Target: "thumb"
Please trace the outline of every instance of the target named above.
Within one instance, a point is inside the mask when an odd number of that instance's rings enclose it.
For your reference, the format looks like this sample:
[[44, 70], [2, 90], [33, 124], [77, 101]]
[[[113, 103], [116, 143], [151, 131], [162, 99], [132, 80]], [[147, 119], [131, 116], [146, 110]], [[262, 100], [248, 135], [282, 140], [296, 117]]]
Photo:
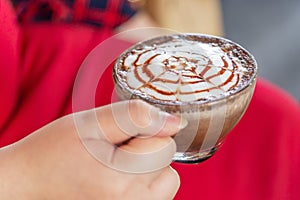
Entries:
[[[129, 101], [123, 101], [95, 109], [73, 114], [77, 130], [86, 149], [98, 160], [107, 166], [119, 170], [134, 173], [143, 173], [156, 170], [164, 167], [170, 164], [176, 148], [175, 142], [170, 137], [180, 130], [187, 123], [181, 123], [183, 120], [176, 116], [163, 112], [156, 108], [140, 100], [133, 100]], [[142, 135], [144, 137], [138, 137]]]

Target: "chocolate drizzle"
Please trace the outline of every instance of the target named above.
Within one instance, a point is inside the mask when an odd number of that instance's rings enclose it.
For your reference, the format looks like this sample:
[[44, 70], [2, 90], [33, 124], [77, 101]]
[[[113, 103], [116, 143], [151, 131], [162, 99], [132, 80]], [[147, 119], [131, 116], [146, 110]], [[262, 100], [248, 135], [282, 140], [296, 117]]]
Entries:
[[[198, 101], [204, 98], [213, 98], [217, 95], [225, 95], [238, 88], [245, 82], [243, 72], [249, 73], [248, 66], [246, 67], [240, 62], [236, 63], [237, 55], [233, 60], [232, 46], [229, 50], [225, 44], [221, 44], [212, 42], [192, 41], [181, 38], [173, 38], [172, 40], [160, 41], [159, 43], [147, 44], [132, 49], [123, 56], [122, 64], [118, 70], [124, 71], [122, 79], [131, 90], [139, 91], [155, 99], [166, 101]], [[129, 76], [129, 72], [134, 74]], [[124, 63], [132, 63], [126, 65]]]

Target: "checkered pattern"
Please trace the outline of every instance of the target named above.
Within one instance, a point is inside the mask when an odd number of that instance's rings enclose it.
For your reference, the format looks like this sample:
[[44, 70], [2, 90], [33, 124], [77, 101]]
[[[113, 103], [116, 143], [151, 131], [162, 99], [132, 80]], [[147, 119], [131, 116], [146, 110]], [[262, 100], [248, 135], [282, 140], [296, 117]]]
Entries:
[[114, 28], [124, 22], [132, 16], [137, 11], [132, 8], [127, 0], [12, 0], [17, 12], [19, 22], [24, 23], [43, 22], [47, 21], [58, 22], [86, 23], [94, 25], [101, 27], [105, 27]]

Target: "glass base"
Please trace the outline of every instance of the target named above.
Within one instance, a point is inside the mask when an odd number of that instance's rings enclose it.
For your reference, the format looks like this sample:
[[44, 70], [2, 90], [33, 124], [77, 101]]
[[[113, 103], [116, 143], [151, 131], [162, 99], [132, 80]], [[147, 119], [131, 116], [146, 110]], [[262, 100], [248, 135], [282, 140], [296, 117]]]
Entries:
[[218, 147], [213, 147], [213, 148], [206, 150], [205, 150], [198, 152], [176, 152], [173, 157], [173, 161], [176, 162], [180, 163], [195, 164], [202, 162], [206, 160], [215, 154], [215, 153], [218, 149]]

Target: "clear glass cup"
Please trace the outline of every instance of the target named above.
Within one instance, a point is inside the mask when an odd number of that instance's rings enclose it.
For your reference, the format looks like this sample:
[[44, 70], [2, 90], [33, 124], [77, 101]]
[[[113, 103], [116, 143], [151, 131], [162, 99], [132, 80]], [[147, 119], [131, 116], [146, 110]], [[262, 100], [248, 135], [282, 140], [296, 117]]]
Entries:
[[160, 36], [149, 40], [137, 43], [121, 54], [115, 63], [113, 71], [113, 76], [118, 97], [123, 100], [136, 99], [141, 99], [167, 112], [180, 116], [188, 121], [188, 125], [173, 137], [177, 146], [177, 151], [173, 158], [174, 161], [184, 163], [199, 163], [209, 158], [218, 150], [227, 134], [231, 131], [241, 118], [246, 110], [251, 99], [255, 86], [257, 74], [257, 64], [253, 56], [245, 49], [239, 45], [231, 41], [224, 38], [209, 35], [199, 34], [175, 34], [171, 35]]

